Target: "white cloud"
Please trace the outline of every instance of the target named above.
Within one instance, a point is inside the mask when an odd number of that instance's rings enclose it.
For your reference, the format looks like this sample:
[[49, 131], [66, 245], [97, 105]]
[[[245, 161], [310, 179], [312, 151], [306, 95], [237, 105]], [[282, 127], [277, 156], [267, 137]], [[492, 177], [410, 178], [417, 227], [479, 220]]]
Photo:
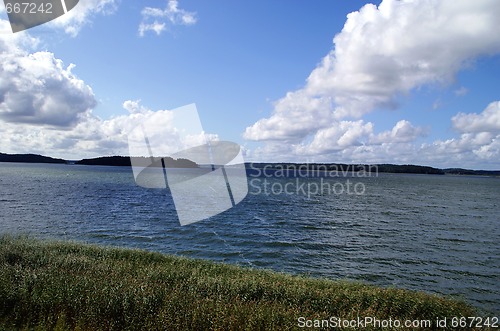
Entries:
[[335, 162], [358, 163], [380, 163], [417, 164], [441, 167], [457, 167], [481, 169], [500, 169], [500, 127], [498, 123], [498, 117], [500, 113], [500, 101], [496, 101], [489, 104], [482, 112], [469, 114], [459, 113], [452, 117], [451, 121], [454, 127], [460, 134], [456, 137], [444, 140], [439, 139], [429, 143], [419, 143], [419, 140], [428, 134], [428, 129], [415, 126], [406, 120], [399, 120], [391, 130], [375, 133], [375, 124], [361, 120], [337, 122], [330, 127], [318, 130], [310, 140], [306, 139], [299, 143], [292, 144], [288, 141], [271, 141], [253, 150], [248, 153], [248, 160], [281, 162], [285, 161], [300, 162]]
[[[431, 143], [425, 143], [419, 146], [410, 142], [401, 144], [407, 150], [413, 151], [414, 155], [409, 160], [413, 163], [421, 163], [423, 159], [430, 164], [443, 167], [460, 167], [481, 168], [498, 169], [500, 165], [500, 121], [498, 121], [500, 113], [499, 100], [491, 103], [479, 114], [475, 113], [467, 114], [460, 113], [452, 117], [451, 121], [455, 129], [460, 132], [460, 136], [445, 140], [436, 140]], [[411, 131], [415, 131], [415, 129], [405, 129], [411, 136]], [[396, 155], [395, 160], [399, 159]]]
[[6, 20], [0, 18], [0, 52], [13, 54], [20, 52], [24, 52], [25, 49], [34, 49], [40, 43], [39, 39], [31, 36], [27, 33], [12, 33], [10, 23]]
[[381, 143], [407, 143], [415, 141], [418, 137], [425, 136], [426, 132], [423, 128], [413, 126], [409, 121], [405, 120], [399, 120], [395, 125], [390, 131], [386, 131], [372, 137], [370, 143], [376, 144]]
[[127, 110], [130, 114], [142, 113], [146, 113], [151, 110], [139, 104], [141, 100], [128, 100], [123, 103], [123, 108]]
[[[139, 35], [142, 36], [148, 31], [152, 31], [159, 35], [166, 30], [166, 24], [175, 25], [193, 25], [197, 22], [196, 13], [187, 11], [179, 8], [177, 0], [169, 0], [164, 10], [160, 8], [146, 7], [141, 11], [142, 21], [139, 26]], [[151, 20], [155, 20], [152, 23]]]
[[358, 121], [342, 121], [328, 128], [321, 129], [316, 132], [311, 143], [307, 144], [299, 144], [295, 150], [295, 153], [299, 155], [313, 155], [329, 153], [336, 151], [340, 151], [350, 147], [362, 145], [362, 144], [366, 143], [369, 137], [373, 132], [373, 123], [365, 123], [361, 120]]
[[479, 163], [484, 168], [498, 169], [500, 156], [500, 136], [485, 132], [479, 133], [463, 133], [459, 137], [446, 140], [438, 140], [430, 144], [423, 144], [418, 152], [420, 157], [434, 164], [438, 164], [449, 167], [465, 167], [478, 168]]
[[255, 140], [299, 140], [311, 133], [322, 128], [328, 127], [335, 119], [331, 111], [331, 101], [327, 98], [309, 98], [307, 94], [301, 90], [293, 92], [290, 92], [283, 98], [275, 103], [275, 114], [269, 118], [260, 120], [251, 127], [247, 128], [244, 134], [244, 139]]
[[378, 162], [408, 162], [414, 156], [418, 147], [414, 145], [417, 140], [428, 133], [425, 129], [413, 125], [407, 120], [399, 120], [391, 130], [375, 133], [375, 124], [361, 120], [355, 121], [336, 121], [327, 128], [318, 129], [312, 137], [308, 137], [299, 143], [292, 143], [288, 141], [271, 141], [253, 151], [249, 155], [251, 160], [261, 160], [281, 162], [285, 160], [307, 162], [353, 162], [357, 163]]
[[160, 35], [166, 28], [166, 24], [164, 23], [160, 23], [157, 21], [152, 22], [154, 23], [149, 24], [141, 23], [139, 26], [139, 35], [142, 36], [148, 31], [152, 31], [156, 33], [156, 35]]
[[78, 4], [71, 10], [65, 14], [50, 22], [48, 24], [54, 27], [63, 29], [68, 34], [74, 37], [79, 33], [83, 26], [89, 24], [94, 16], [100, 14], [107, 15], [115, 12], [118, 5], [118, 0], [80, 0]]
[[500, 133], [500, 101], [496, 101], [489, 104], [487, 108], [480, 114], [474, 113], [464, 114], [466, 113], [460, 113], [453, 117], [452, 120], [453, 127], [460, 132], [472, 133], [485, 132], [496, 133]]
[[[15, 123], [30, 123], [51, 126], [67, 127], [77, 124], [80, 116], [95, 107], [96, 101], [91, 88], [71, 72], [73, 65], [65, 66], [60, 59], [55, 58], [54, 54], [45, 51], [30, 53], [24, 48], [37, 45], [37, 40], [24, 33], [22, 34], [0, 34], [0, 119], [6, 122]], [[0, 20], [2, 27], [8, 24], [5, 20]]]
[[[45, 51], [36, 51], [39, 40], [30, 36], [27, 32], [15, 34], [0, 34], [0, 151], [10, 153], [36, 153], [70, 159], [108, 155], [128, 155], [128, 132], [139, 123], [147, 122], [152, 141], [156, 139], [158, 148], [166, 152], [176, 152], [184, 147], [204, 144], [206, 139], [219, 140], [217, 135], [204, 133], [190, 134], [173, 126], [171, 112], [164, 110], [153, 111], [141, 105], [139, 100], [126, 100], [122, 106], [129, 113], [106, 120], [98, 118], [91, 112], [97, 103], [91, 87], [72, 73], [73, 64], [66, 65], [52, 53]], [[0, 28], [9, 28], [9, 22], [0, 19]]]
[[358, 118], [378, 107], [397, 108], [395, 97], [427, 84], [447, 84], [453, 81], [457, 72], [479, 56], [500, 53], [500, 25], [496, 24], [500, 13], [500, 3], [496, 0], [450, 0], [404, 1], [384, 0], [379, 7], [368, 3], [358, 11], [349, 14], [343, 29], [334, 39], [334, 48], [310, 74], [304, 88], [289, 93], [275, 104], [274, 111], [270, 117], [261, 119], [245, 130], [244, 138], [252, 140], [292, 140], [302, 139], [330, 125], [332, 121], [349, 118]]
[[422, 145], [421, 154], [430, 159], [451, 166], [455, 166], [461, 162], [465, 162], [472, 165], [480, 161], [492, 166], [490, 168], [498, 168], [500, 164], [500, 101], [491, 102], [481, 113], [459, 113], [452, 118], [452, 125], [457, 131], [461, 133], [459, 137], [446, 140], [438, 140], [430, 144]]
[[187, 134], [180, 128], [174, 126], [172, 112], [168, 110], [161, 110], [153, 111], [141, 105], [139, 101], [124, 101], [123, 106], [129, 113], [106, 120], [101, 119], [93, 115], [90, 111], [79, 116], [78, 121], [73, 127], [68, 127], [63, 130], [38, 123], [19, 123], [0, 121], [0, 140], [1, 152], [14, 153], [36, 153], [69, 159], [78, 159], [88, 157], [94, 157], [106, 155], [129, 155], [129, 133], [141, 123], [147, 123], [147, 133], [151, 143], [155, 145], [156, 150], [169, 155], [185, 148], [204, 144], [207, 139], [214, 141], [219, 140], [216, 134], [195, 133]]
[[297, 156], [313, 156], [338, 152], [342, 152], [346, 155], [345, 151], [357, 152], [377, 146], [377, 145], [392, 146], [403, 143], [412, 143], [427, 133], [423, 128], [413, 126], [409, 121], [405, 120], [398, 121], [391, 130], [382, 132], [378, 134], [374, 134], [374, 124], [370, 122], [365, 122], [361, 120], [355, 121], [343, 121], [337, 122], [328, 128], [321, 129], [316, 132], [310, 143], [302, 143], [294, 146], [293, 153]]

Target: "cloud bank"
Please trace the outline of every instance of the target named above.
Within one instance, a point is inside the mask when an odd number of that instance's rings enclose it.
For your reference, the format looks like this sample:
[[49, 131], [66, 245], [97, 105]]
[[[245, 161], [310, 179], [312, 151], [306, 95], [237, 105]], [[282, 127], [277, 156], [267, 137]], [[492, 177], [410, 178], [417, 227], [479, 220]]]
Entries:
[[[127, 112], [123, 115], [104, 120], [94, 115], [92, 111], [98, 103], [91, 87], [72, 73], [73, 64], [66, 65], [51, 52], [35, 50], [40, 41], [26, 33], [10, 34], [0, 34], [0, 151], [10, 153], [35, 153], [70, 159], [79, 159], [83, 157], [94, 157], [104, 155], [128, 155], [128, 132], [140, 122], [154, 123], [156, 125], [148, 128], [148, 133], [161, 138], [168, 152], [168, 146], [182, 147], [185, 142], [192, 144], [203, 144], [206, 138], [217, 140], [217, 135], [192, 136], [188, 142], [181, 139], [178, 128], [172, 126], [168, 110], [153, 111], [141, 105], [139, 100], [128, 100], [123, 103], [123, 107]], [[9, 28], [9, 22], [0, 19], [0, 28]]]
[[[387, 148], [388, 144], [408, 144], [424, 135], [426, 130], [415, 127], [406, 119], [396, 123], [392, 131], [374, 134], [374, 124], [361, 119], [365, 114], [381, 109], [398, 109], [397, 98], [424, 86], [445, 86], [454, 82], [456, 75], [461, 69], [466, 68], [478, 57], [500, 54], [500, 25], [496, 24], [500, 13], [500, 2], [493, 0], [446, 0], [404, 1], [384, 0], [378, 7], [372, 4], [365, 5], [358, 11], [349, 14], [342, 31], [333, 38], [334, 47], [309, 75], [303, 88], [290, 92], [275, 102], [272, 114], [247, 127], [243, 134], [244, 139], [266, 142], [266, 146], [257, 150], [257, 154], [263, 157], [271, 150], [275, 152], [279, 147], [298, 157], [336, 152], [335, 156], [345, 161], [353, 161], [359, 159], [370, 160], [370, 156], [381, 159], [377, 154], [382, 152], [390, 161], [395, 147]], [[474, 120], [477, 126], [484, 125], [482, 118], [470, 117], [462, 114], [453, 119], [454, 126], [465, 128], [463, 122]], [[419, 152], [419, 147], [412, 145], [400, 151], [402, 155], [392, 160], [404, 162], [406, 151]], [[469, 90], [462, 88], [456, 91], [456, 96], [465, 95]], [[488, 155], [478, 151], [477, 155]], [[484, 148], [491, 152], [491, 148]]]

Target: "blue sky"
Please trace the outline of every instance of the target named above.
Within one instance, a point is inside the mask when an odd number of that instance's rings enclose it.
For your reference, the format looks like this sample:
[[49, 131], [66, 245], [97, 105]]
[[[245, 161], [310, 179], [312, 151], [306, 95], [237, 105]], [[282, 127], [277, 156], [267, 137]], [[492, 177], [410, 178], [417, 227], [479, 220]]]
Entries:
[[195, 103], [204, 129], [213, 138], [237, 142], [243, 147], [247, 161], [276, 161], [421, 164], [442, 167], [463, 167], [481, 169], [500, 169], [500, 29], [496, 23], [500, 13], [499, 1], [384, 1], [380, 2], [315, 0], [229, 1], [162, 0], [157, 1], [80, 0], [79, 4], [67, 14], [47, 24], [14, 34], [10, 30], [5, 12], [1, 12], [0, 39], [2, 62], [0, 74], [0, 152], [44, 154], [68, 159], [128, 153], [126, 129], [134, 118]]

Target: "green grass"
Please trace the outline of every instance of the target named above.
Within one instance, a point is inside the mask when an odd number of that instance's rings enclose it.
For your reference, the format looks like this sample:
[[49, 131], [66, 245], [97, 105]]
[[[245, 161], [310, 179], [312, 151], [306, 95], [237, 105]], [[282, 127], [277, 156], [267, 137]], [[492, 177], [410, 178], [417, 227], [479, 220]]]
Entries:
[[381, 319], [411, 320], [463, 316], [476, 316], [477, 312], [465, 303], [424, 293], [392, 288], [382, 288], [354, 282], [314, 279], [172, 256], [137, 250], [100, 247], [69, 242], [42, 241], [29, 238], [2, 236], [0, 240], [0, 330], [231, 330], [280, 330], [298, 329], [298, 318], [302, 316], [308, 319], [327, 319], [331, 317], [351, 318], [371, 316]]

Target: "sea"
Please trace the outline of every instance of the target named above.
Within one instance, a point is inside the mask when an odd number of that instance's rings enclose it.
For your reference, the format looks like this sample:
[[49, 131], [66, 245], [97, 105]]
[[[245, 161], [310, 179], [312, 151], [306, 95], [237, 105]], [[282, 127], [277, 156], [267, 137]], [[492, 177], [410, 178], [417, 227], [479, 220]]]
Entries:
[[181, 227], [169, 189], [144, 188], [136, 184], [130, 167], [43, 164], [0, 163], [0, 233], [29, 235], [33, 237], [77, 241], [95, 244], [135, 248], [320, 278], [354, 280], [385, 287], [393, 287], [424, 291], [464, 300], [479, 308], [486, 317], [500, 314], [500, 178], [481, 176], [466, 176], [380, 173], [373, 171], [368, 174], [344, 173], [316, 175], [312, 173], [254, 173], [248, 176], [248, 194], [240, 203], [226, 211], [199, 222]]

